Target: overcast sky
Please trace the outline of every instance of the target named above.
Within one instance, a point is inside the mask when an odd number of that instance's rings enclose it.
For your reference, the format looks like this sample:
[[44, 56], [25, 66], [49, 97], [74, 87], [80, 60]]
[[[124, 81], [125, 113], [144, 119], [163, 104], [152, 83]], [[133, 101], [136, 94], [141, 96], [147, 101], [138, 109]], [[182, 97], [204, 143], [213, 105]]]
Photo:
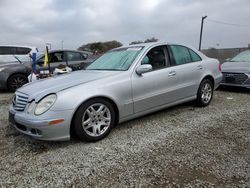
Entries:
[[[61, 41], [63, 40], [64, 48], [71, 48], [76, 49], [81, 45], [89, 42], [117, 40], [126, 45], [135, 40], [144, 40], [147, 38], [156, 37], [162, 41], [183, 42], [198, 48], [201, 18], [204, 14], [208, 16], [204, 23], [203, 48], [214, 47], [220, 48], [227, 47], [246, 47], [250, 42], [250, 0], [0, 0], [0, 44], [15, 44], [36, 46], [40, 49], [45, 47], [45, 43], [51, 43], [53, 48], [61, 48]], [[213, 20], [236, 24], [240, 24], [242, 26], [224, 25], [210, 21]]]

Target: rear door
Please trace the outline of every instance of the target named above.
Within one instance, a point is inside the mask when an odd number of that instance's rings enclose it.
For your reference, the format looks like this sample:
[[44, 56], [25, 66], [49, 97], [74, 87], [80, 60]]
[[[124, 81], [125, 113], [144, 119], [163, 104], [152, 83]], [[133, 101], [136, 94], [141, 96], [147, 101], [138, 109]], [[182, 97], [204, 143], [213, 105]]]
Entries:
[[86, 66], [85, 62], [84, 62], [87, 58], [87, 54], [81, 53], [80, 52], [68, 51], [67, 53], [67, 57], [68, 65], [74, 70], [81, 70], [85, 68]]
[[194, 96], [196, 95], [203, 73], [203, 69], [202, 60], [199, 56], [199, 55], [189, 48], [179, 45], [169, 45], [168, 47], [170, 54], [173, 65], [172, 63], [173, 72], [174, 70], [176, 73], [176, 88], [178, 91], [178, 95], [177, 95], [179, 100]]

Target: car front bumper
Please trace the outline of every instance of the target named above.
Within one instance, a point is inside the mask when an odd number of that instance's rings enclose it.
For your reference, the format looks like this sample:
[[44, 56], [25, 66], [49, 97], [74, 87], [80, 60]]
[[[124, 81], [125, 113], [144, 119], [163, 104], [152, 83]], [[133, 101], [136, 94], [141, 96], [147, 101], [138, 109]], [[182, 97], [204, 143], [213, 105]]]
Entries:
[[250, 88], [250, 75], [245, 73], [240, 73], [228, 72], [224, 72], [223, 74], [223, 78], [221, 84], [219, 85], [224, 86], [228, 86], [239, 87]]
[[[9, 113], [9, 121], [10, 125], [15, 127], [18, 131], [26, 135], [28, 135], [36, 139], [42, 140], [53, 141], [63, 141], [70, 140], [70, 131], [71, 117], [72, 112], [71, 110], [61, 111], [51, 111], [49, 112], [50, 116], [46, 118], [33, 115], [23, 112], [15, 111], [12, 106], [10, 106]], [[50, 125], [49, 122], [56, 119], [64, 119], [64, 121], [54, 125]]]

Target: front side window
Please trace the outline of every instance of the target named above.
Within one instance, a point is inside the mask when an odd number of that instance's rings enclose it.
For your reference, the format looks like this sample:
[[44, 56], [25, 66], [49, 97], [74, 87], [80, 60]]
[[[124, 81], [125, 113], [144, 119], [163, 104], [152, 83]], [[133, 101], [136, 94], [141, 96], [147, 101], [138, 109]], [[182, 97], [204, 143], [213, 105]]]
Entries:
[[172, 54], [174, 58], [176, 65], [180, 65], [185, 64], [192, 62], [192, 61], [188, 48], [181, 46], [175, 45], [171, 45], [170, 48], [172, 52]]
[[50, 53], [49, 56], [49, 62], [53, 63], [54, 62], [62, 62], [64, 58], [63, 56], [64, 56], [63, 52], [56, 52], [54, 53]]
[[152, 65], [152, 69], [155, 70], [161, 69], [166, 67], [168, 61], [166, 60], [168, 59], [165, 53], [167, 52], [167, 51], [165, 46], [159, 46], [151, 49], [144, 57], [141, 62], [141, 64], [148, 64]]
[[112, 70], [123, 71], [128, 70], [131, 65], [137, 56], [141, 51], [143, 47], [129, 47], [127, 48], [121, 48], [112, 50], [106, 53], [100, 57], [91, 64], [85, 69], [89, 70]]

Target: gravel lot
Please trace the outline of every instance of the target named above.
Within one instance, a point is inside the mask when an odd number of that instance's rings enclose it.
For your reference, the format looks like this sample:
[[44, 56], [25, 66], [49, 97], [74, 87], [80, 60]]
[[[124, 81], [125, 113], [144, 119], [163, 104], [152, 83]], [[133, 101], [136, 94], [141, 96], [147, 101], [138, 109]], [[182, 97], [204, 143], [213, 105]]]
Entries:
[[106, 139], [96, 143], [86, 143], [75, 140], [67, 142], [47, 142], [34, 140], [17, 132], [8, 125], [8, 107], [12, 94], [0, 93], [0, 187], [128, 187], [250, 187], [250, 91], [217, 90], [214, 95], [214, 99], [210, 106], [205, 108], [196, 108], [193, 103], [189, 103], [158, 112], [117, 126]]

